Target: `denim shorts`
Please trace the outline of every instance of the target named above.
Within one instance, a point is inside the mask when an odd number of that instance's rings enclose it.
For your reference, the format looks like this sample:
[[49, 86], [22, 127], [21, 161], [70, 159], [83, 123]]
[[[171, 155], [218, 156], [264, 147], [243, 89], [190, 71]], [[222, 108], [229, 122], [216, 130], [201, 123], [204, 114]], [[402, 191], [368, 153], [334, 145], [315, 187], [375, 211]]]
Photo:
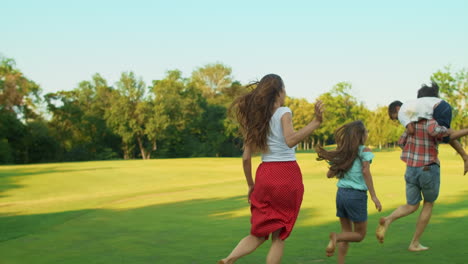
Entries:
[[336, 216], [342, 218], [347, 218], [354, 222], [362, 222], [367, 221], [367, 198], [367, 191], [362, 190], [358, 190], [350, 188], [338, 188], [336, 199], [336, 207], [337, 211]]
[[[433, 113], [433, 117], [437, 122], [440, 126], [444, 126], [445, 127], [450, 128], [451, 123], [452, 119], [452, 109], [450, 105], [446, 101], [442, 100], [434, 110]], [[442, 141], [447, 144], [450, 140], [449, 136], [445, 137], [444, 137]]]
[[434, 163], [423, 167], [413, 167], [407, 166], [405, 175], [406, 187], [406, 195], [407, 203], [411, 205], [416, 205], [421, 201], [423, 196], [425, 202], [435, 202], [438, 198], [440, 187], [440, 169], [439, 165]]

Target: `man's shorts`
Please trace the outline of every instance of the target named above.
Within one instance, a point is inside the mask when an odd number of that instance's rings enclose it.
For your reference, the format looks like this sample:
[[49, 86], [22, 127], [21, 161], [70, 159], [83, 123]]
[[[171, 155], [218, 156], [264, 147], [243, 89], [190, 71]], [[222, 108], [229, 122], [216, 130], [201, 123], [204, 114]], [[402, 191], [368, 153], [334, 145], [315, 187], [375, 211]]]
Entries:
[[336, 208], [337, 210], [336, 217], [347, 218], [354, 222], [362, 222], [367, 221], [367, 191], [362, 190], [358, 190], [350, 188], [338, 188], [336, 199]]
[[[449, 128], [452, 120], [452, 109], [450, 105], [446, 101], [442, 100], [433, 111], [433, 117], [437, 122], [440, 126], [445, 126], [443, 127]], [[449, 136], [445, 137], [444, 137], [442, 141], [447, 144], [450, 140]]]
[[434, 163], [433, 164], [421, 167], [413, 167], [407, 166], [405, 174], [406, 188], [406, 195], [407, 203], [411, 205], [419, 204], [423, 197], [425, 202], [435, 202], [438, 198], [440, 186], [440, 166]]

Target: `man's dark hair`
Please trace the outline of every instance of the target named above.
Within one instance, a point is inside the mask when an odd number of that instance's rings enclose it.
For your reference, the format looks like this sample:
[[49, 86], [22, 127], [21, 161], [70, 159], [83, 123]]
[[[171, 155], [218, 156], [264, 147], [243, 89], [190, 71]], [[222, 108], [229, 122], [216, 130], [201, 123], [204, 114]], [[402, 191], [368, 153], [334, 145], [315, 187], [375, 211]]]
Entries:
[[426, 97], [439, 97], [439, 86], [433, 80], [431, 83], [431, 86], [424, 84], [422, 86], [418, 91], [417, 98]]
[[389, 104], [388, 109], [388, 113], [390, 117], [391, 115], [391, 114], [396, 112], [396, 107], [400, 107], [404, 104], [400, 101], [396, 100]]

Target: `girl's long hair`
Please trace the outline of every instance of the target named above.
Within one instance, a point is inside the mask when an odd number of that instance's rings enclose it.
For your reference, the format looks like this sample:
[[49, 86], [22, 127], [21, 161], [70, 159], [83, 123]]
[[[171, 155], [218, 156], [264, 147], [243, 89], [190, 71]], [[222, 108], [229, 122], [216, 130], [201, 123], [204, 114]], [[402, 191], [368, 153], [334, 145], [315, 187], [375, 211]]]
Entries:
[[240, 125], [240, 131], [244, 139], [244, 147], [249, 146], [253, 152], [268, 152], [267, 137], [269, 130], [269, 122], [273, 114], [274, 106], [277, 98], [284, 88], [284, 85], [281, 77], [275, 74], [268, 74], [262, 78], [259, 82], [252, 83], [248, 87], [256, 87], [252, 91], [235, 99], [230, 107], [229, 112], [234, 115]]
[[335, 140], [337, 144], [337, 148], [335, 150], [327, 151], [319, 145], [316, 149], [318, 156], [317, 160], [325, 160], [329, 162], [331, 175], [329, 177], [343, 178], [345, 173], [352, 167], [354, 161], [358, 155], [359, 146], [364, 144], [366, 129], [362, 121], [353, 121], [355, 122], [348, 123], [342, 126], [335, 131]]

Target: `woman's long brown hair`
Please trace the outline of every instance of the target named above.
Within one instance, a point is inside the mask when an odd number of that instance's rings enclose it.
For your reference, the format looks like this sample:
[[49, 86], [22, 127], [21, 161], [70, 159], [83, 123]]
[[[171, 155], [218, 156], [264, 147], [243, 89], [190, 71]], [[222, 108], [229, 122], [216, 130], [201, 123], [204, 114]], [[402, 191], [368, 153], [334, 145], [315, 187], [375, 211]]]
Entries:
[[269, 130], [269, 122], [273, 114], [274, 106], [276, 100], [280, 93], [285, 88], [281, 77], [275, 74], [268, 74], [259, 81], [251, 84], [248, 86], [256, 88], [250, 92], [237, 98], [232, 104], [229, 111], [234, 114], [240, 125], [240, 131], [244, 139], [244, 146], [249, 146], [253, 152], [268, 152], [267, 137]]
[[364, 144], [366, 129], [362, 121], [353, 121], [355, 122], [348, 123], [342, 126], [335, 131], [335, 140], [337, 144], [337, 148], [335, 150], [327, 151], [319, 145], [316, 149], [318, 156], [317, 160], [325, 160], [329, 162], [331, 175], [329, 177], [343, 178], [345, 173], [351, 168], [358, 154], [359, 146]]

